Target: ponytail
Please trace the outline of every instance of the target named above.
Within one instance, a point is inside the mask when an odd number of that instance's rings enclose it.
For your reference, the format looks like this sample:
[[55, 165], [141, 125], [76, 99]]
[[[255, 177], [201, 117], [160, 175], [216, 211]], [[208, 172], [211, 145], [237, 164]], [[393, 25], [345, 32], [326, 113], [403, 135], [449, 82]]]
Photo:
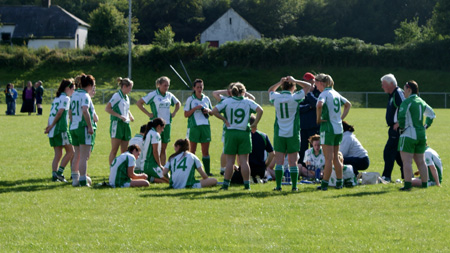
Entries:
[[81, 81], [81, 87], [78, 88], [85, 88], [89, 86], [94, 86], [95, 82], [95, 78], [91, 75], [82, 75], [80, 79]]
[[179, 147], [178, 151], [171, 155], [168, 160], [169, 161], [174, 157], [175, 157], [180, 154], [189, 150], [189, 147], [190, 143], [188, 139], [179, 139], [175, 142], [174, 146], [178, 146]]
[[148, 132], [153, 128], [156, 128], [158, 126], [164, 127], [165, 125], [165, 120], [161, 118], [156, 118], [148, 122], [146, 128], [144, 136], [144, 141], [146, 137]]
[[73, 81], [72, 79], [63, 79], [61, 82], [59, 87], [56, 93], [56, 97], [58, 97], [64, 92], [67, 87], [72, 88], [74, 86]]
[[128, 78], [124, 78], [120, 77], [117, 79], [118, 85], [121, 89], [123, 86], [128, 87], [129, 87], [129, 86], [134, 84], [133, 81]]

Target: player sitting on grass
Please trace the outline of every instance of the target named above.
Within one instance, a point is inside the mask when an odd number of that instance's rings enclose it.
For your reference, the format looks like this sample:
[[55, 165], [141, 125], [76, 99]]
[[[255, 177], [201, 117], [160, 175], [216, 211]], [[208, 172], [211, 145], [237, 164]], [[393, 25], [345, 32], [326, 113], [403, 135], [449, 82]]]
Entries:
[[[213, 178], [209, 178], [202, 168], [202, 165], [200, 161], [194, 154], [189, 152], [189, 140], [185, 139], [178, 139], [174, 145], [175, 153], [170, 156], [167, 163], [164, 167], [163, 175], [168, 176], [168, 172], [170, 171], [170, 187], [175, 189], [192, 188], [201, 188], [215, 186], [217, 183], [217, 179]], [[203, 179], [201, 180], [195, 180], [195, 170], [197, 170]]]
[[126, 151], [114, 159], [110, 167], [109, 185], [114, 188], [115, 187], [146, 187], [150, 184], [147, 180], [148, 176], [144, 173], [140, 174], [135, 174], [134, 169], [136, 164], [136, 160], [139, 156], [141, 151], [139, 145], [130, 145]]
[[[442, 161], [439, 156], [437, 152], [428, 146], [427, 145], [425, 152], [425, 162], [428, 169], [429, 178], [428, 182], [428, 186], [435, 186], [433, 185], [441, 186], [442, 180], [443, 168]], [[423, 184], [420, 178], [413, 178], [412, 182], [412, 186], [419, 187]], [[420, 174], [418, 170], [413, 174], [417, 176]], [[436, 180], [437, 177], [440, 180]]]

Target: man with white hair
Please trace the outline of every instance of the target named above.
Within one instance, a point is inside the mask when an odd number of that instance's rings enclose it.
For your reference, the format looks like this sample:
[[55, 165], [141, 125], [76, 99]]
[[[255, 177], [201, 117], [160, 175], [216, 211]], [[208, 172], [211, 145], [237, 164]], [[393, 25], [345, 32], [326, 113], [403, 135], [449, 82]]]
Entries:
[[399, 125], [398, 123], [397, 116], [400, 105], [405, 98], [402, 90], [397, 86], [397, 82], [395, 76], [392, 74], [385, 74], [381, 79], [381, 86], [385, 93], [389, 94], [389, 98], [387, 106], [386, 115], [386, 122], [389, 127], [388, 134], [388, 140], [385, 146], [383, 156], [385, 164], [383, 173], [382, 175], [383, 179], [390, 182], [395, 160], [400, 167], [402, 178], [404, 178], [403, 171], [403, 165], [398, 147], [399, 135], [398, 129]]

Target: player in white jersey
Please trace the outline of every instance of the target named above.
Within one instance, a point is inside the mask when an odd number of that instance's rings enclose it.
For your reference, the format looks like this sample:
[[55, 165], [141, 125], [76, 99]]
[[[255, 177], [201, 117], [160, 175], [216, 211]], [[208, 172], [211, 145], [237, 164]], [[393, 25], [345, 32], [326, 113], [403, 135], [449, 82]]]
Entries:
[[[69, 120], [70, 97], [74, 91], [74, 85], [71, 80], [64, 79], [57, 90], [56, 97], [53, 101], [47, 126], [45, 132], [49, 138], [50, 144], [54, 149], [55, 155], [52, 164], [52, 181], [58, 181], [66, 182], [63, 172], [66, 166], [72, 158], [74, 153], [73, 147], [71, 143], [71, 138], [68, 126]], [[62, 159], [63, 148], [65, 149], [66, 153]], [[58, 165], [61, 160], [59, 168]]]
[[154, 120], [150, 121], [147, 125], [144, 144], [142, 154], [143, 158], [141, 162], [141, 168], [150, 178], [150, 182], [161, 183], [169, 183], [169, 179], [163, 176], [163, 167], [161, 163], [160, 157], [161, 149], [161, 137], [160, 135], [163, 130], [165, 126], [165, 121], [160, 118], [155, 118]]
[[[326, 74], [318, 74], [315, 79], [315, 84], [321, 93], [318, 99], [316, 110], [317, 110], [317, 124], [320, 124], [320, 139], [325, 158], [325, 165], [322, 183], [317, 189], [326, 190], [328, 189], [328, 181], [332, 172], [333, 164], [334, 166], [337, 178], [336, 189], [342, 189], [343, 185], [343, 166], [338, 158], [339, 146], [342, 139], [343, 128], [342, 121], [347, 115], [351, 106], [350, 102], [333, 89], [334, 82], [331, 76]], [[344, 109], [341, 114], [341, 106], [344, 105]]]
[[312, 148], [306, 150], [304, 155], [304, 159], [303, 161], [307, 167], [303, 167], [300, 163], [299, 166], [298, 164], [300, 172], [302, 176], [308, 178], [312, 178], [316, 177], [316, 170], [318, 169], [322, 172], [325, 165], [325, 158], [320, 143], [320, 136], [316, 134], [317, 135], [314, 135], [309, 138], [309, 142], [311, 143]]
[[109, 185], [114, 188], [117, 187], [146, 187], [151, 184], [147, 181], [148, 176], [144, 173], [136, 174], [134, 173], [134, 169], [136, 164], [136, 160], [139, 156], [141, 151], [138, 145], [130, 145], [126, 151], [114, 159], [110, 167]]
[[[170, 187], [175, 189], [192, 188], [201, 188], [213, 186], [217, 184], [217, 180], [214, 178], [209, 178], [207, 174], [203, 171], [201, 162], [193, 153], [188, 152], [189, 146], [189, 140], [185, 139], [178, 139], [174, 145], [175, 153], [170, 156], [167, 163], [164, 167], [163, 174], [167, 176], [170, 170]], [[203, 180], [195, 180], [195, 170], [197, 170], [201, 176]]]
[[[137, 133], [129, 142], [129, 145], [138, 145], [138, 146], [143, 148], [144, 146], [144, 138], [146, 130], [147, 125], [145, 124], [140, 127], [140, 131], [138, 135]], [[141, 166], [142, 160], [143, 158], [142, 151], [139, 157], [138, 157], [136, 161], [136, 165], [135, 170], [139, 173], [144, 170], [143, 169]]]
[[[233, 173], [233, 167], [236, 155], [238, 155], [244, 182], [245, 189], [250, 189], [249, 178], [250, 174], [248, 160], [249, 154], [252, 152], [250, 127], [256, 127], [263, 114], [263, 109], [255, 102], [244, 97], [246, 91], [245, 86], [237, 81], [230, 92], [233, 96], [226, 99], [219, 103], [213, 110], [213, 114], [218, 118], [224, 121], [227, 127], [225, 135], [225, 145], [224, 152], [227, 156], [227, 160], [226, 169], [224, 177], [224, 183], [222, 189], [227, 190]], [[249, 123], [250, 116], [252, 112], [256, 112], [256, 118], [254, 123], [249, 127]], [[223, 112], [224, 116], [221, 115]]]
[[203, 95], [204, 83], [202, 79], [196, 79], [193, 84], [194, 93], [188, 98], [184, 107], [184, 115], [188, 120], [188, 132], [187, 137], [190, 142], [190, 152], [195, 154], [197, 147], [197, 143], [201, 143], [202, 159], [205, 169], [206, 174], [210, 176], [212, 175], [210, 171], [210, 163], [209, 148], [211, 140], [211, 129], [209, 119], [212, 109], [210, 98], [204, 94]]
[[[431, 186], [438, 185], [436, 186], [441, 186], [442, 181], [443, 169], [442, 161], [437, 152], [428, 146], [427, 145], [425, 152], [425, 162], [428, 169], [428, 185]], [[414, 186], [418, 187], [422, 186], [422, 180], [419, 178], [413, 178], [412, 182], [412, 186]], [[421, 174], [417, 171], [413, 174], [417, 176]]]
[[110, 114], [111, 122], [110, 128], [111, 146], [111, 151], [109, 157], [109, 162], [111, 165], [113, 158], [114, 160], [120, 145], [121, 151], [122, 154], [127, 150], [129, 142], [131, 138], [131, 129], [129, 123], [134, 121], [134, 118], [130, 111], [130, 101], [128, 95], [131, 91], [134, 84], [131, 80], [127, 78], [123, 79], [120, 76], [118, 79], [119, 91], [114, 94], [106, 106], [105, 111]]
[[[161, 149], [161, 162], [165, 165], [166, 159], [166, 151], [167, 145], [170, 141], [171, 130], [171, 126], [172, 118], [174, 118], [179, 109], [181, 105], [179, 101], [172, 93], [168, 91], [170, 86], [170, 79], [165, 76], [156, 79], [156, 90], [147, 94], [146, 96], [140, 99], [137, 103], [138, 108], [143, 112], [151, 119], [159, 117], [165, 120], [166, 124], [165, 128], [161, 135], [162, 142]], [[151, 109], [152, 113], [148, 112], [148, 111], [144, 106], [144, 104], [149, 104]], [[175, 106], [174, 110], [171, 114], [170, 110], [170, 106]]]
[[[269, 92], [270, 102], [274, 105], [276, 113], [276, 117], [274, 125], [274, 140], [275, 160], [276, 164], [275, 168], [276, 188], [273, 190], [281, 191], [281, 186], [283, 174], [283, 169], [284, 159], [287, 153], [289, 164], [289, 168], [292, 180], [292, 191], [298, 191], [297, 184], [298, 177], [297, 156], [298, 152], [300, 149], [300, 125], [299, 112], [298, 108], [300, 103], [305, 97], [305, 88], [308, 93], [311, 84], [303, 81], [297, 80], [291, 76], [280, 78], [280, 81], [270, 87], [268, 91]], [[296, 84], [299, 84], [303, 90], [296, 92]], [[275, 91], [281, 86], [282, 91], [280, 92]]]
[[[232, 86], [236, 83], [231, 83], [228, 87], [227, 89], [213, 91], [212, 96], [219, 102], [231, 96], [231, 92]], [[222, 152], [220, 160], [221, 165], [220, 172], [221, 175], [224, 175], [226, 166], [226, 157], [222, 149]], [[244, 96], [251, 100], [255, 101], [255, 97], [250, 93], [246, 92]], [[223, 123], [222, 139], [221, 139], [224, 144], [225, 142], [225, 135], [226, 127]]]
[[[89, 94], [95, 87], [95, 78], [91, 75], [81, 75], [81, 87], [72, 95], [70, 111], [71, 122], [70, 129], [72, 137], [73, 145], [75, 149], [74, 157], [72, 161], [73, 170], [72, 177], [73, 179], [72, 186], [90, 186], [87, 183], [87, 164], [94, 140], [94, 121], [93, 104]], [[77, 177], [79, 172], [79, 178]]]

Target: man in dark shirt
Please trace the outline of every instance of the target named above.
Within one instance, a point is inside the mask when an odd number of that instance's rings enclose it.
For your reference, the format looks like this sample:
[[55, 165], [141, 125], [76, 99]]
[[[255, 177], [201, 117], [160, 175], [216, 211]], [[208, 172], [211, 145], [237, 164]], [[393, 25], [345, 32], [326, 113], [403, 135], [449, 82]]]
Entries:
[[44, 89], [42, 85], [42, 81], [39, 81], [35, 83], [36, 93], [36, 99], [37, 111], [38, 109], [37, 115], [42, 115], [42, 103], [44, 91]]
[[299, 153], [300, 159], [299, 157], [298, 163], [302, 163], [304, 167], [303, 161], [305, 152], [309, 147], [309, 137], [319, 133], [320, 127], [316, 122], [316, 108], [317, 100], [320, 94], [320, 92], [314, 84], [315, 76], [311, 73], [308, 72], [304, 74], [303, 79], [305, 81], [311, 83], [310, 92], [306, 96], [304, 100], [299, 104], [300, 120], [300, 126], [301, 144]]
[[389, 94], [389, 98], [387, 106], [386, 115], [386, 122], [389, 127], [388, 134], [388, 140], [384, 149], [383, 157], [385, 163], [384, 170], [382, 175], [383, 179], [390, 182], [395, 160], [400, 167], [401, 173], [402, 178], [404, 178], [403, 171], [403, 165], [400, 154], [398, 150], [399, 133], [397, 116], [400, 105], [405, 98], [402, 90], [397, 86], [397, 82], [395, 76], [392, 74], [385, 74], [381, 79], [382, 84], [382, 88], [385, 93]]

